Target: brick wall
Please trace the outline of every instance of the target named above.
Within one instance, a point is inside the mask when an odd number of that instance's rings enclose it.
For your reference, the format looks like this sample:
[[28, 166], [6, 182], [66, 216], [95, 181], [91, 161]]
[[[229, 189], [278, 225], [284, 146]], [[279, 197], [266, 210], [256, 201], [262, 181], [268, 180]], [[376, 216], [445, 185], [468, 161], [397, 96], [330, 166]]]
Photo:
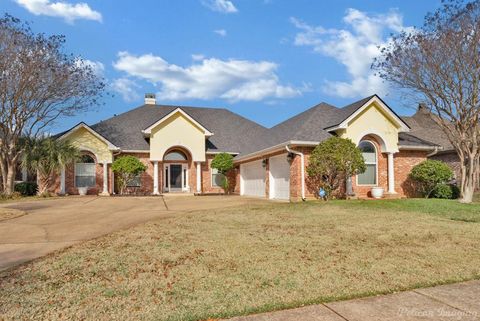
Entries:
[[[401, 151], [394, 155], [395, 187], [395, 191], [401, 196], [411, 197], [416, 196], [408, 179], [408, 175], [413, 167], [426, 159], [428, 152], [422, 151]], [[301, 200], [301, 172], [300, 165], [301, 163], [300, 156], [295, 155], [291, 164], [290, 181], [290, 192], [292, 201], [297, 201]], [[384, 187], [385, 193], [388, 189], [388, 157], [386, 153], [377, 153], [378, 179], [378, 186]], [[356, 176], [352, 177], [352, 184], [353, 190], [358, 197], [371, 197], [370, 193], [372, 186], [358, 186]], [[317, 193], [313, 183], [309, 180], [308, 175], [305, 170], [306, 186], [305, 194], [307, 199], [315, 198]], [[291, 148], [305, 154], [305, 168], [308, 166], [309, 158], [314, 148], [302, 147]], [[378, 151], [380, 151], [380, 147], [375, 139], [369, 138], [376, 146]]]
[[[212, 174], [211, 163], [215, 156], [216, 155], [207, 155], [206, 162], [202, 163], [201, 169], [202, 185], [202, 193], [224, 193], [223, 189], [220, 187], [212, 186]], [[236, 167], [227, 173], [228, 180], [230, 185], [229, 187], [231, 193], [240, 193], [240, 185], [239, 170], [238, 166], [234, 166]]]
[[[87, 194], [90, 195], [97, 195], [103, 191], [103, 163], [98, 163], [94, 154], [85, 151], [81, 154], [86, 154], [91, 156], [95, 161], [95, 173], [96, 179], [95, 186], [88, 189]], [[66, 194], [73, 195], [78, 195], [78, 190], [75, 186], [75, 166], [72, 162], [65, 167], [65, 190]], [[61, 191], [61, 179], [60, 175], [55, 175], [55, 183], [50, 187], [49, 192], [56, 194], [59, 194]], [[39, 179], [39, 185], [41, 185], [41, 179]]]
[[456, 152], [448, 152], [450, 153], [438, 154], [431, 157], [429, 158], [433, 160], [438, 160], [446, 163], [450, 166], [454, 173], [456, 179], [460, 179], [461, 178], [460, 167], [460, 161], [458, 156]]
[[[377, 151], [377, 182], [376, 186], [382, 187], [386, 193], [388, 189], [388, 157], [387, 153], [381, 153], [381, 148], [377, 140], [373, 137], [366, 137], [361, 140], [367, 140], [374, 143], [375, 147]], [[357, 175], [352, 178], [352, 184], [353, 190], [356, 196], [363, 198], [368, 197], [372, 197], [370, 192], [373, 186], [363, 185], [357, 185]]]
[[394, 155], [395, 171], [395, 191], [402, 196], [409, 197], [418, 197], [418, 194], [415, 190], [408, 176], [414, 166], [426, 160], [428, 152], [424, 151], [411, 151], [403, 150]]
[[[141, 181], [140, 187], [127, 187], [125, 193], [128, 194], [132, 194], [149, 195], [153, 193], [154, 169], [154, 164], [150, 161], [150, 157], [149, 153], [122, 153], [115, 156], [115, 160], [123, 156], [132, 156], [138, 159], [147, 167], [146, 171], [141, 174], [140, 182]], [[119, 194], [118, 186], [116, 183], [115, 192]], [[160, 162], [159, 164], [159, 170], [161, 167]], [[114, 180], [117, 180], [116, 176]]]

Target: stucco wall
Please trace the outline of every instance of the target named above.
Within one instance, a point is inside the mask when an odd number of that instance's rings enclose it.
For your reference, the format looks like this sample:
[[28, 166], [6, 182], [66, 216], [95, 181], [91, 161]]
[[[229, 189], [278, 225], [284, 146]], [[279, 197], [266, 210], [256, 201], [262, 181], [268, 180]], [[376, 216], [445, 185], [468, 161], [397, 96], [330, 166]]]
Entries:
[[343, 138], [349, 138], [357, 145], [364, 136], [373, 134], [381, 137], [385, 145], [381, 150], [384, 152], [394, 152], [398, 151], [398, 129], [389, 117], [383, 110], [374, 103], [373, 103], [353, 119], [349, 123], [347, 128], [339, 131], [339, 136]]
[[94, 135], [86, 129], [81, 127], [75, 131], [68, 135], [65, 139], [69, 141], [73, 145], [82, 150], [88, 151], [93, 153], [96, 157], [97, 162], [101, 163], [105, 161], [111, 163], [113, 158], [112, 153], [109, 149], [107, 144]]
[[205, 161], [205, 136], [202, 130], [179, 112], [177, 112], [156, 127], [152, 129], [150, 137], [150, 156], [152, 160], [162, 161], [165, 153], [169, 149], [175, 146], [181, 147], [188, 150], [194, 161]]

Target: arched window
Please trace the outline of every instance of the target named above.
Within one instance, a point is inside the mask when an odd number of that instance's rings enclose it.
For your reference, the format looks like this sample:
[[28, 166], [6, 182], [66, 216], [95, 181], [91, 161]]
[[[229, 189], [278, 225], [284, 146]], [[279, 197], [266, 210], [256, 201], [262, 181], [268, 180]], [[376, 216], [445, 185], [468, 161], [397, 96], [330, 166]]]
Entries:
[[375, 145], [369, 141], [360, 141], [359, 148], [362, 152], [363, 157], [365, 161], [366, 166], [366, 170], [363, 174], [358, 174], [357, 181], [358, 185], [377, 185], [377, 154]]
[[187, 159], [186, 155], [181, 151], [179, 150], [172, 150], [164, 156], [164, 160], [169, 161], [186, 161]]
[[91, 187], [95, 186], [96, 181], [95, 174], [95, 160], [89, 155], [86, 154], [81, 156], [81, 157], [75, 165], [75, 187]]

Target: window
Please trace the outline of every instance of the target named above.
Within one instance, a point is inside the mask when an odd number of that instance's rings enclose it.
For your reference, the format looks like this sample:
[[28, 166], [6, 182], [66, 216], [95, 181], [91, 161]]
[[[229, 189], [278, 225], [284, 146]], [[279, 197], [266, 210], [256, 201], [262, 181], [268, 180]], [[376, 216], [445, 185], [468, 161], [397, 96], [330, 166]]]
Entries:
[[95, 161], [91, 156], [87, 155], [83, 155], [79, 161], [75, 165], [75, 187], [91, 187], [95, 186], [96, 181], [95, 174]]
[[225, 176], [224, 174], [219, 173], [217, 169], [213, 168], [211, 168], [212, 179], [211, 179], [213, 188], [214, 187], [222, 187], [222, 183]]
[[358, 174], [357, 179], [358, 185], [377, 185], [377, 154], [375, 146], [372, 142], [368, 141], [360, 141], [359, 148], [362, 152], [363, 157], [365, 161], [366, 166], [366, 170], [363, 174]]
[[186, 155], [181, 151], [177, 150], [174, 150], [165, 155], [164, 160], [169, 161], [186, 161], [187, 159]]
[[134, 177], [128, 182], [127, 187], [141, 187], [141, 174], [138, 175]]

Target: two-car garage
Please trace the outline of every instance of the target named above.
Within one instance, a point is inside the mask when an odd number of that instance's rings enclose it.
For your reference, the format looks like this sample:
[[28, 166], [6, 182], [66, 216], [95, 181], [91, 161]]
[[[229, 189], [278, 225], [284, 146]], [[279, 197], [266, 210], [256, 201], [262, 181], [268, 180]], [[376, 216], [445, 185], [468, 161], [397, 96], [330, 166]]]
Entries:
[[259, 197], [266, 197], [267, 186], [266, 179], [268, 174], [269, 180], [269, 185], [268, 189], [269, 193], [269, 198], [287, 200], [290, 198], [290, 165], [285, 154], [284, 154], [268, 158], [269, 171], [267, 174], [266, 165], [262, 160], [254, 161], [240, 165], [240, 183], [241, 195]]

